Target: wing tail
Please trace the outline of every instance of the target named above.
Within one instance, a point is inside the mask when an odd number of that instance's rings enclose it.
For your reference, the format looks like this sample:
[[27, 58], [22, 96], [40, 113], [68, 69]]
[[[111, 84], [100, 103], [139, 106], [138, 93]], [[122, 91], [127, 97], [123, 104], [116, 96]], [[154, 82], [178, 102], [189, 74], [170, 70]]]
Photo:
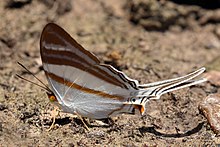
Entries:
[[166, 80], [158, 82], [151, 83], [142, 85], [138, 85], [138, 86], [140, 90], [138, 95], [137, 96], [137, 97], [152, 96], [152, 98], [159, 99], [161, 95], [165, 94], [165, 93], [180, 89], [194, 85], [199, 84], [208, 80], [204, 78], [198, 79], [194, 79], [196, 78], [202, 74], [205, 70], [205, 68], [203, 67], [187, 75], [177, 78]]

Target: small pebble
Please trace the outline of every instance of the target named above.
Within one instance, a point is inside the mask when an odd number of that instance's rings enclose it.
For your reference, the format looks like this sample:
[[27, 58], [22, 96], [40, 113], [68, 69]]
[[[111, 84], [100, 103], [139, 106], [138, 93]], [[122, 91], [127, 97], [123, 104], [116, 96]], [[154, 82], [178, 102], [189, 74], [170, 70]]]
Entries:
[[109, 53], [108, 56], [109, 58], [115, 61], [116, 60], [120, 60], [122, 57], [121, 53], [118, 51], [113, 51]]
[[220, 135], [220, 94], [211, 94], [205, 98], [203, 102], [200, 103], [199, 108], [203, 113], [207, 119], [213, 131], [218, 135]]

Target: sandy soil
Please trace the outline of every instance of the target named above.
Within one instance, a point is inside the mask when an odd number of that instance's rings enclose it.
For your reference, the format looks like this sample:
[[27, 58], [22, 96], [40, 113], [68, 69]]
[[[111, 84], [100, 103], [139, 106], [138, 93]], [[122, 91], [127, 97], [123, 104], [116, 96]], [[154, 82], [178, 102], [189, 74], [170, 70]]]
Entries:
[[44, 91], [32, 84], [22, 81], [15, 76], [17, 73], [33, 81], [36, 81], [30, 74], [17, 65], [17, 61], [22, 63], [35, 74], [46, 83], [41, 64], [39, 48], [39, 40], [42, 29], [49, 22], [54, 22], [60, 25], [88, 50], [96, 54], [102, 62], [110, 64], [123, 71], [130, 77], [138, 80], [142, 83], [147, 83], [177, 77], [188, 73], [203, 66], [211, 70], [220, 70], [220, 14], [218, 9], [211, 10], [192, 5], [185, 6], [167, 1], [160, 2], [139, 0], [125, 1], [111, 0], [107, 1], [95, 0], [90, 1], [84, 0], [63, 1], [55, 0], [46, 1], [42, 0], [11, 0], [7, 1], [0, 1], [0, 16], [1, 20], [0, 28], [0, 146], [115, 146], [187, 146], [191, 145], [198, 146], [208, 146], [220, 144], [220, 138], [215, 135], [204, 117], [198, 109], [199, 104], [209, 93], [220, 93], [220, 88], [210, 83], [206, 83], [173, 92], [162, 96], [160, 100], [150, 101], [147, 107], [147, 112], [144, 116], [120, 115], [113, 118], [114, 124], [91, 120], [90, 131], [86, 131], [79, 119], [71, 115], [62, 113], [57, 117], [55, 126], [51, 131], [47, 131], [52, 122], [50, 112], [54, 109], [52, 104], [47, 105], [49, 101]]

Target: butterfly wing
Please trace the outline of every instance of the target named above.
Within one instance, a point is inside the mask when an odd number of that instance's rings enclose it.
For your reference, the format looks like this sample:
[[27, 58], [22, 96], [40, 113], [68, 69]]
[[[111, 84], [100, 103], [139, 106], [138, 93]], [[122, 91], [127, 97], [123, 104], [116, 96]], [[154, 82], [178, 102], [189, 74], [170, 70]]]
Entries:
[[75, 111], [81, 115], [92, 118], [104, 118], [118, 111], [119, 112], [124, 111], [130, 114], [131, 110], [130, 107], [123, 105], [130, 97], [130, 93], [137, 91], [137, 86], [138, 82], [135, 80], [129, 79], [126, 75], [109, 65], [101, 65], [100, 62], [93, 54], [86, 50], [80, 45], [67, 33], [61, 28], [55, 24], [49, 23], [43, 30], [40, 42], [40, 51], [44, 70], [47, 77], [48, 81], [58, 100], [63, 107], [64, 111]]

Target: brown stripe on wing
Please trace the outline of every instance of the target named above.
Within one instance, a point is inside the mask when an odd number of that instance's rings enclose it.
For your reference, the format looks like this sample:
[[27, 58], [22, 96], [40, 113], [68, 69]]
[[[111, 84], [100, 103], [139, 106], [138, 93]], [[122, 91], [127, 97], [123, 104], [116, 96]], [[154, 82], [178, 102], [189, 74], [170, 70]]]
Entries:
[[[69, 45], [69, 44], [74, 48], [77, 50], [80, 50], [80, 52], [84, 53], [88, 58], [93, 60], [93, 62], [99, 64], [97, 63], [101, 63], [100, 62], [97, 57], [96, 57], [90, 52], [86, 50], [79, 44], [63, 29], [57, 25], [52, 23], [48, 23], [44, 28], [42, 32], [41, 38], [40, 40], [41, 54], [42, 56], [42, 52], [44, 49], [45, 42], [47, 44], [53, 44], [65, 47]], [[73, 53], [73, 50], [72, 51]]]
[[45, 63], [50, 64], [63, 65], [67, 65], [75, 67], [81, 70], [89, 73], [107, 82], [115, 85], [120, 87], [128, 89], [127, 85], [123, 83], [116, 78], [109, 74], [108, 72], [104, 71], [96, 66], [91, 65], [93, 64], [88, 63], [82, 58], [73, 53], [66, 51], [60, 51], [44, 49], [42, 60]]
[[43, 62], [47, 62], [47, 59], [51, 57], [57, 57], [61, 59], [65, 59], [67, 57], [72, 60], [80, 61], [80, 62], [88, 64], [90, 67], [92, 64], [86, 61], [85, 58], [83, 58], [77, 55], [76, 54], [69, 51], [61, 50], [60, 50], [44, 49], [46, 48], [43, 49], [42, 60]]
[[80, 85], [70, 82], [65, 80], [65, 83], [63, 78], [56, 75], [52, 73], [50, 73], [46, 71], [45, 70], [45, 74], [48, 75], [46, 76], [58, 82], [59, 83], [63, 84], [74, 89], [76, 89], [82, 91], [86, 93], [92, 94], [106, 98], [108, 98], [120, 100], [124, 100], [124, 97], [123, 97], [116, 95], [111, 95], [101, 91], [99, 91], [92, 89], [80, 86]]

